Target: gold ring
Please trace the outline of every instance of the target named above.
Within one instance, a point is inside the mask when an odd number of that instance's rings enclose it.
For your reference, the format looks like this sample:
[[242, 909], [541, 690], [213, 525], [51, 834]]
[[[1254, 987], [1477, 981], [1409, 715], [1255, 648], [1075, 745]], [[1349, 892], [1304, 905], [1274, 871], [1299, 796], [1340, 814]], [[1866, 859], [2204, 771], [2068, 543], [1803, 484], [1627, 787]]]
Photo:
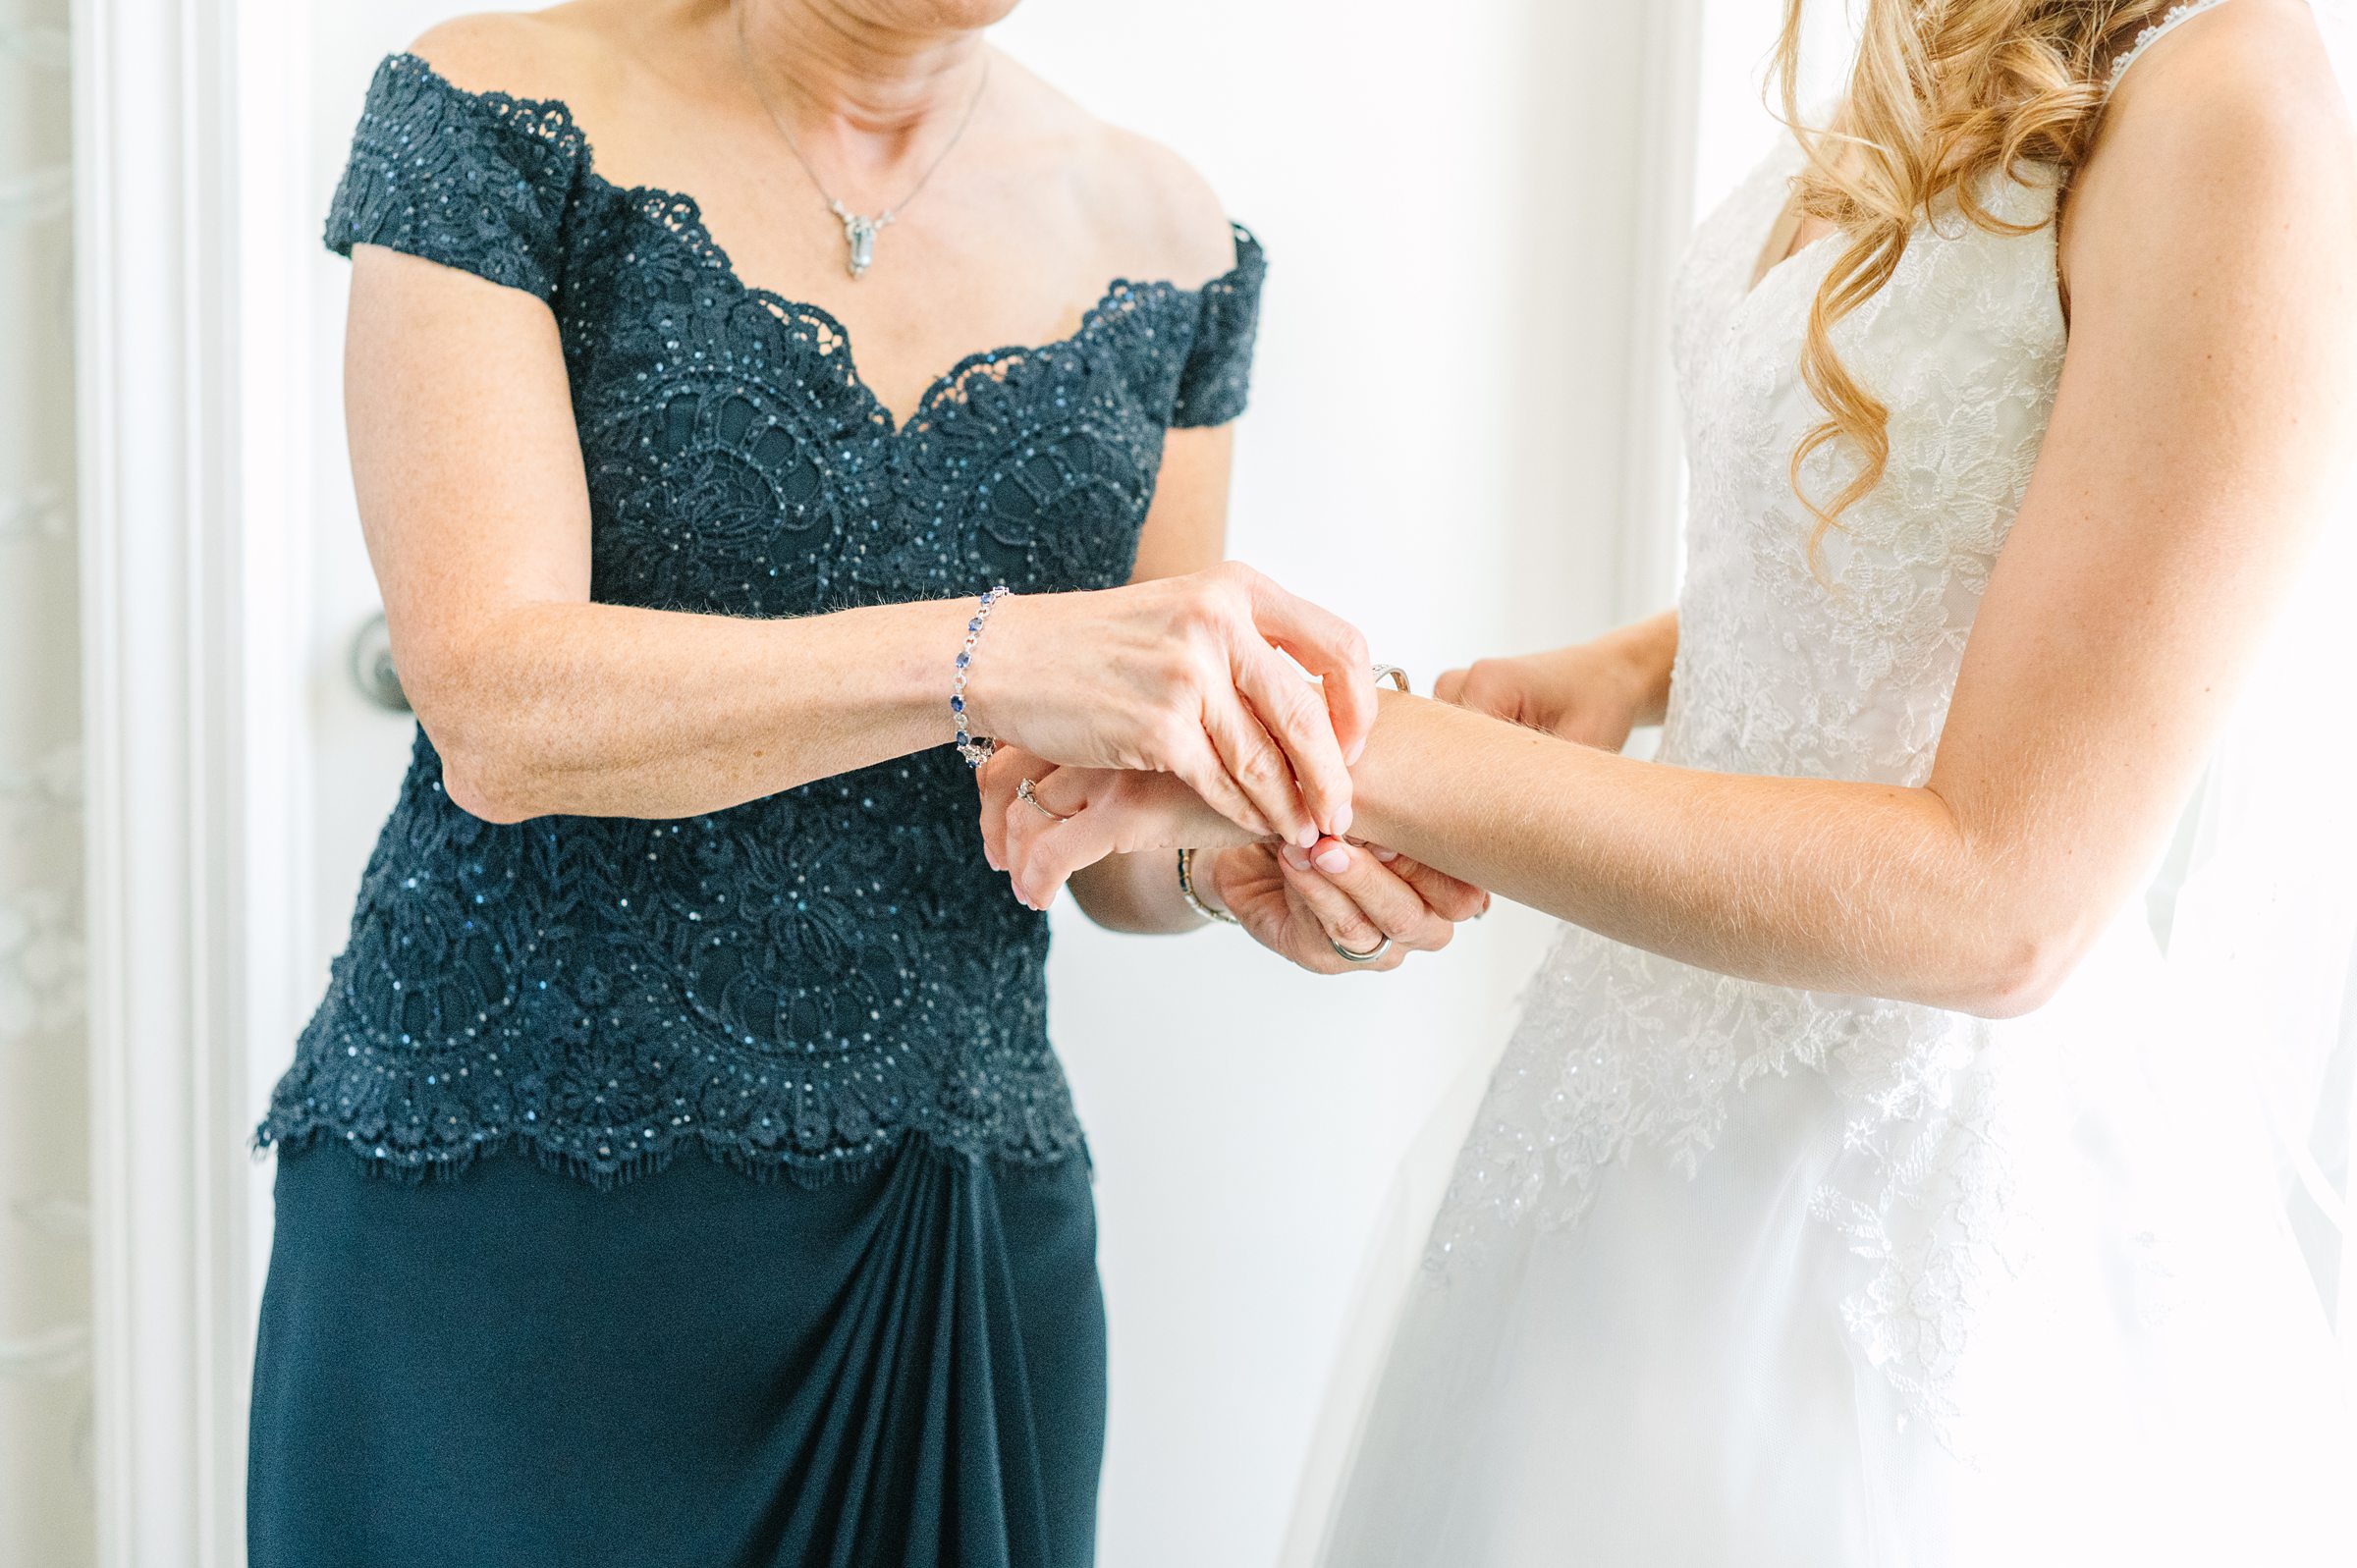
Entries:
[[1054, 812], [1038, 799], [1035, 792], [1036, 782], [1028, 777], [1019, 782], [1016, 796], [1052, 822], [1059, 823], [1069, 821], [1069, 817]]
[[1349, 949], [1337, 941], [1329, 939], [1330, 946], [1336, 954], [1346, 962], [1357, 964], [1364, 964], [1374, 962], [1386, 954], [1392, 946], [1392, 940], [1387, 936], [1382, 938], [1374, 948], [1363, 951]]

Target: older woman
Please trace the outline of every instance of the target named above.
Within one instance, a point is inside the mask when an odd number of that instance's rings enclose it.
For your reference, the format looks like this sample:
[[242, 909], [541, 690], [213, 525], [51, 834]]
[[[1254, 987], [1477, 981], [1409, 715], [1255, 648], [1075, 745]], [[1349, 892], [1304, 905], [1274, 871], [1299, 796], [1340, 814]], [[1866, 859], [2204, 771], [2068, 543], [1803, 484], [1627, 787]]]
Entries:
[[[421, 733], [329, 987], [261, 1130], [282, 1152], [253, 1403], [250, 1533], [255, 1565], [1067, 1564], [1090, 1559], [1104, 1404], [1104, 1338], [1082, 1134], [1043, 1029], [1046, 930], [983, 865], [966, 767], [1000, 735], [1058, 761], [1172, 769], [1253, 830], [1308, 844], [1348, 827], [1347, 764], [1373, 723], [1373, 683], [1354, 631], [1220, 559], [1232, 420], [1243, 406], [1263, 258], [1171, 155], [1093, 122], [980, 39], [1009, 0], [587, 0], [550, 12], [448, 25], [378, 71], [327, 230], [354, 266], [347, 389], [357, 498]], [[1248, 846], [1190, 889], [1168, 854], [1111, 864], [1084, 888], [1093, 914], [1131, 930], [1188, 930], [1227, 887], [1256, 888], [1255, 932], [1289, 952], [1341, 964], [1313, 907], [1269, 893], [1270, 852]], [[1475, 895], [1408, 864], [1360, 858], [1352, 914], [1383, 910], [1398, 946], [1437, 946]]]

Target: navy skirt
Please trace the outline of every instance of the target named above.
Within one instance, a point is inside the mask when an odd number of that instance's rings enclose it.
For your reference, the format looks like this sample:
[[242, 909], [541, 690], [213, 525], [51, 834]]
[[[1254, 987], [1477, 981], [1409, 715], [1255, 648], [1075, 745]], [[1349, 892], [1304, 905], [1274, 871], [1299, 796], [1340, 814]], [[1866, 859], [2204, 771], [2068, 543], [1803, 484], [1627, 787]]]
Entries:
[[873, 1174], [817, 1187], [762, 1181], [694, 1157], [607, 1193], [510, 1154], [486, 1160], [455, 1180], [411, 1186], [372, 1175], [339, 1148], [281, 1153], [275, 1241], [261, 1314], [251, 1423], [248, 1530], [251, 1568], [1076, 1568], [1091, 1562], [1105, 1412], [1105, 1328], [1085, 1162], [1008, 1172], [913, 1141]]

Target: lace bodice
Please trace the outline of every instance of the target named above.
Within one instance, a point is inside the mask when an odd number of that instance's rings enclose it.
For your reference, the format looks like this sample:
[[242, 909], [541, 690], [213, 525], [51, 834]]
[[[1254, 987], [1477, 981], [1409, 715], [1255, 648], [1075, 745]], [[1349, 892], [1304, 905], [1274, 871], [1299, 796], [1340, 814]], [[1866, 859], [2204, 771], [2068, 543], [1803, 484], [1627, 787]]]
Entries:
[[[397, 805], [367, 865], [348, 944], [259, 1133], [266, 1142], [334, 1141], [395, 1173], [446, 1170], [506, 1143], [601, 1181], [658, 1164], [684, 1146], [808, 1178], [861, 1166], [911, 1134], [980, 1157], [1036, 1163], [1078, 1153], [1082, 1137], [1044, 1028], [1045, 926], [986, 868], [972, 822], [972, 788], [944, 725], [942, 748], [677, 823], [561, 816], [494, 827], [453, 806], [422, 730]], [[902, 428], [860, 380], [842, 327], [823, 311], [743, 285], [685, 195], [606, 183], [564, 105], [465, 92], [406, 54], [377, 72], [326, 230], [330, 246], [388, 245], [536, 295], [558, 318], [592, 503], [592, 595], [599, 601], [760, 618], [974, 593], [998, 582], [1036, 592], [1110, 586], [1127, 578], [1168, 427], [1233, 419], [1245, 400], [1263, 259], [1240, 230], [1235, 269], [1200, 290], [1117, 281], [1068, 340], [972, 355], [937, 380]]]
[[[1916, 233], [1890, 284], [1834, 329], [1845, 364], [1891, 407], [1889, 476], [1810, 554], [1813, 519], [1789, 490], [1789, 456], [1823, 415], [1798, 374], [1806, 312], [1835, 249], [1820, 242], [1749, 282], [1801, 162], [1786, 142], [1700, 230], [1676, 289], [1673, 344], [1691, 473], [1687, 567], [1663, 760], [1721, 771], [1918, 784], [1928, 778], [1974, 615], [2037, 460], [2059, 377], [2065, 339], [2056, 270], [2053, 183], [2033, 170], [1979, 192], [1997, 217], [2036, 228], [2016, 238], [1949, 215]], [[1875, 1262], [1873, 1281], [1847, 1309], [1869, 1359], [1936, 1414], [1956, 1343], [1946, 1331], [1994, 1268], [1973, 1245], [1978, 1223], [2003, 1200], [2003, 1166], [1973, 1123], [1988, 1111], [1964, 1069], [1985, 1040], [1984, 1021], [1925, 1006], [1765, 986], [1691, 967], [1571, 928], [1539, 974], [1464, 1153], [1436, 1230], [1430, 1263], [1442, 1273], [1499, 1222], [1572, 1223], [1586, 1211], [1603, 1170], [1639, 1149], [1659, 1150], [1692, 1169], [1714, 1147], [1738, 1090], [1764, 1073], [1824, 1072], [1850, 1109], [1852, 1162], [1818, 1193], [1818, 1209]], [[1855, 460], [1836, 447], [1815, 455], [1803, 471], [1814, 494], [1838, 491]]]
[[[1810, 552], [1813, 520], [1789, 487], [1789, 456], [1824, 414], [1799, 376], [1799, 347], [1806, 311], [1836, 248], [1822, 242], [1788, 258], [1745, 293], [1761, 243], [1801, 161], [1789, 142], [1702, 231], [1678, 288], [1674, 351], [1684, 406], [1692, 487], [1678, 650], [1664, 758], [1708, 769], [1920, 784], [1928, 775], [1981, 590], [2029, 481], [2053, 404], [2064, 342], [2051, 224], [2013, 239], [1951, 218], [1910, 243], [1894, 278], [1835, 330], [1842, 360], [1890, 408], [1891, 457], [1885, 480]], [[2007, 182], [1993, 192], [1998, 217], [2036, 225], [2053, 212], [2051, 189]], [[1855, 473], [1856, 459], [1839, 443], [1814, 454], [1802, 475], [1812, 495], [1831, 496]]]

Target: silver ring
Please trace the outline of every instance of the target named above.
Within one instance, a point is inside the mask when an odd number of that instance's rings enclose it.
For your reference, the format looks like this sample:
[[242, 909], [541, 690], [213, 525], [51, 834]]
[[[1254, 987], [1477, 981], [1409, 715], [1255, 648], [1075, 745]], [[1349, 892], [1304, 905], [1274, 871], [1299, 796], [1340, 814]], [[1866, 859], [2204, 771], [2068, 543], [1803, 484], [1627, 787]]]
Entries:
[[1392, 946], [1392, 940], [1387, 936], [1382, 938], [1376, 947], [1362, 952], [1350, 949], [1329, 937], [1329, 944], [1335, 953], [1344, 961], [1354, 964], [1372, 963], [1385, 955]]
[[1038, 799], [1035, 792], [1035, 781], [1026, 777], [1019, 783], [1016, 792], [1017, 798], [1028, 804], [1036, 811], [1054, 823], [1062, 823], [1071, 819], [1054, 812]]

